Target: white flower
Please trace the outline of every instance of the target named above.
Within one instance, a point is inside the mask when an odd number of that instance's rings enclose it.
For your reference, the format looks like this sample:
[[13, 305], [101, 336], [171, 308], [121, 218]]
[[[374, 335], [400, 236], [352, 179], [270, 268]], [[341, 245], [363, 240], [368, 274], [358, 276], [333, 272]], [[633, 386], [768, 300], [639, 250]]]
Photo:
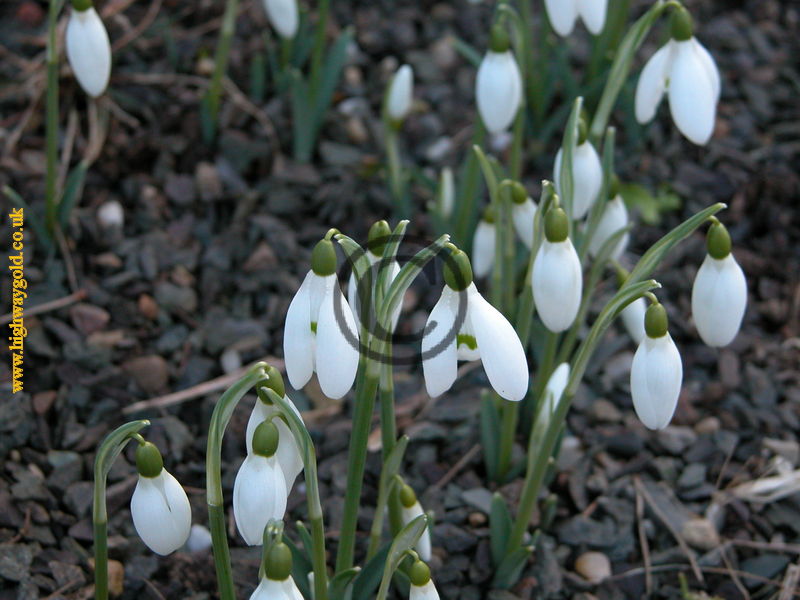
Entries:
[[[682, 383], [682, 366], [680, 354], [666, 328], [665, 321], [663, 334], [657, 337], [651, 337], [649, 330], [637, 349], [632, 362], [630, 378], [631, 391], [634, 407], [638, 417], [646, 427], [656, 430], [665, 428], [669, 423], [676, 409]], [[648, 311], [653, 310], [657, 306], [651, 306]]]
[[411, 107], [413, 95], [413, 71], [411, 66], [404, 64], [397, 71], [391, 80], [387, 94], [386, 103], [387, 112], [390, 118], [395, 121], [402, 121], [407, 115]]
[[440, 597], [432, 580], [430, 580], [422, 586], [410, 585], [409, 600], [439, 600]]
[[[573, 155], [572, 167], [573, 175], [573, 197], [570, 217], [575, 220], [583, 218], [597, 199], [601, 190], [603, 177], [601, 160], [592, 144], [588, 140], [583, 143], [576, 145]], [[557, 194], [562, 197], [561, 182], [561, 176], [563, 149], [560, 149], [556, 156], [554, 166], [554, 182]]]
[[441, 172], [438, 193], [438, 208], [442, 217], [447, 218], [451, 217], [455, 202], [455, 187], [453, 173], [451, 167], [444, 167]]
[[328, 398], [337, 399], [345, 395], [352, 385], [358, 368], [359, 352], [358, 348], [359, 332], [349, 305], [342, 296], [335, 273], [321, 277], [310, 270], [293, 299], [287, 312], [284, 333], [284, 351], [286, 371], [291, 384], [296, 389], [302, 388], [316, 371], [322, 391]]
[[645, 338], [644, 320], [647, 307], [646, 302], [643, 297], [638, 299], [626, 306], [620, 313], [624, 325], [629, 335], [635, 343], [639, 344]]
[[[415, 548], [422, 560], [428, 562], [431, 558], [431, 546], [430, 527], [426, 526], [415, 546]], [[407, 525], [416, 518], [425, 514], [418, 500], [412, 506], [406, 507], [401, 504], [401, 515], [403, 526]]]
[[104, 25], [94, 8], [90, 7], [86, 10], [80, 11], [75, 9], [71, 11], [65, 34], [66, 53], [71, 67], [79, 83], [86, 93], [93, 97], [98, 97], [104, 92], [109, 82], [111, 67], [111, 49], [109, 39]]
[[482, 218], [479, 222], [476, 228], [473, 240], [472, 251], [472, 266], [475, 277], [480, 278], [486, 277], [490, 272], [494, 265], [496, 236], [496, 230], [495, 223], [487, 221]]
[[708, 254], [696, 275], [692, 292], [692, 312], [698, 332], [705, 343], [713, 347], [720, 347], [728, 345], [738, 333], [747, 303], [747, 287], [744, 273], [730, 252], [724, 259], [716, 259]]
[[[277, 427], [279, 434], [279, 441], [275, 456], [284, 476], [287, 493], [291, 490], [296, 478], [303, 469], [303, 460], [293, 434], [282, 418], [276, 418], [271, 419]], [[249, 419], [246, 430], [246, 445], [248, 454], [252, 454], [253, 438], [256, 427], [272, 415], [279, 412], [278, 408], [273, 405], [268, 405], [257, 399]], [[302, 415], [288, 396], [284, 396], [284, 400], [288, 402], [293, 411], [302, 422]]]
[[551, 25], [558, 35], [566, 36], [571, 33], [577, 20], [579, 16], [592, 34], [596, 35], [601, 32], [605, 24], [608, 0], [545, 0], [545, 5]]
[[286, 481], [276, 456], [267, 457], [251, 453], [245, 459], [236, 476], [233, 493], [233, 509], [238, 531], [248, 545], [262, 545], [264, 529], [271, 519], [282, 520], [286, 511], [287, 495]]
[[[600, 220], [592, 238], [589, 244], [589, 252], [592, 256], [596, 256], [604, 244], [617, 232], [628, 225], [628, 212], [624, 202], [621, 196], [617, 195], [611, 200], [606, 203]], [[611, 253], [610, 258], [616, 261], [621, 256], [627, 246], [629, 239], [629, 234], [627, 231], [618, 241]]]
[[509, 127], [519, 110], [522, 98], [522, 79], [517, 63], [511, 51], [497, 52], [489, 50], [484, 57], [479, 67], [476, 80], [476, 96], [478, 110], [485, 126], [492, 135], [503, 131]]
[[[359, 291], [356, 279], [355, 272], [351, 271], [348, 283], [347, 294], [348, 303], [351, 308], [354, 319], [358, 324], [360, 320], [359, 316], [360, 304], [358, 296]], [[380, 272], [376, 266], [381, 264], [381, 256], [377, 256], [367, 249], [366, 255], [372, 267], [372, 284], [376, 282]], [[400, 271], [400, 267], [396, 260], [392, 260], [389, 266], [389, 273], [387, 286], [392, 283]], [[392, 332], [396, 328], [402, 309], [402, 300], [392, 313], [391, 322]], [[364, 317], [369, 319], [369, 314]]]
[[474, 284], [470, 284], [463, 292], [458, 292], [445, 285], [440, 298], [428, 318], [422, 343], [422, 360], [426, 389], [431, 397], [436, 397], [449, 390], [457, 377], [457, 360], [481, 360], [490, 383], [497, 393], [507, 400], [520, 401], [527, 393], [529, 374], [524, 349], [514, 329], [502, 314], [481, 296]]
[[517, 235], [527, 248], [531, 249], [533, 244], [534, 230], [534, 221], [537, 209], [537, 205], [531, 198], [527, 198], [523, 203], [513, 203], [512, 212], [513, 225]]
[[282, 38], [287, 39], [294, 38], [297, 32], [299, 20], [297, 0], [263, 0], [264, 7], [268, 18], [271, 24]]
[[545, 403], [543, 407], [550, 415], [554, 412], [568, 383], [570, 372], [570, 367], [569, 363], [565, 362], [559, 365], [552, 373], [545, 387], [544, 398]]
[[157, 477], [147, 477], [140, 475], [131, 500], [131, 516], [137, 532], [145, 544], [154, 552], [165, 556], [183, 546], [187, 541], [191, 528], [191, 508], [186, 494], [183, 488], [171, 474], [162, 468]]
[[708, 52], [695, 38], [682, 41], [672, 39], [652, 56], [642, 70], [635, 92], [635, 112], [638, 123], [647, 123], [653, 118], [667, 88], [672, 119], [682, 134], [695, 144], [704, 145], [709, 141], [715, 126], [716, 109], [720, 94], [720, 76], [714, 60]]
[[580, 261], [571, 241], [567, 237], [564, 241], [556, 242], [544, 240], [535, 258], [531, 281], [534, 301], [541, 320], [550, 331], [559, 332], [568, 329], [576, 319], [582, 296], [582, 271]]
[[251, 596], [249, 600], [304, 600], [302, 594], [291, 576], [282, 581], [270, 579], [266, 576], [261, 579], [259, 584]]

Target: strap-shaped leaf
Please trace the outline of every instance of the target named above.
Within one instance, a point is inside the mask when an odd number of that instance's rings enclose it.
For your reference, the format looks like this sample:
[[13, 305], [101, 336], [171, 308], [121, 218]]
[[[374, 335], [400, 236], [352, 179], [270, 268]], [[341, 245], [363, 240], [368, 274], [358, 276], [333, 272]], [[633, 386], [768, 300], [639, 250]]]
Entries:
[[387, 542], [374, 556], [367, 561], [364, 567], [354, 580], [352, 588], [353, 589], [352, 600], [371, 600], [380, 583], [384, 568], [391, 546], [391, 542]]
[[496, 492], [493, 496], [491, 502], [489, 519], [490, 529], [490, 543], [493, 565], [499, 565], [503, 559], [512, 524], [511, 516], [506, 503], [504, 499], [500, 493]]
[[68, 224], [69, 218], [74, 207], [81, 195], [86, 174], [89, 165], [86, 160], [81, 160], [71, 171], [67, 179], [61, 201], [58, 208], [58, 219], [62, 228], [66, 228]]
[[379, 492], [376, 507], [375, 515], [371, 529], [370, 536], [370, 543], [367, 557], [371, 558], [378, 550], [377, 546], [382, 532], [385, 512], [394, 479], [399, 472], [402, 462], [409, 440], [408, 435], [403, 435], [397, 442], [392, 450], [387, 457], [382, 467], [379, 484]]
[[397, 535], [391, 545], [385, 564], [381, 581], [376, 600], [386, 600], [392, 577], [406, 553], [412, 549], [417, 543], [428, 524], [428, 520], [426, 515], [420, 515], [406, 525]]
[[518, 580], [521, 572], [534, 549], [533, 545], [520, 547], [508, 554], [502, 561], [496, 570], [493, 580], [494, 585], [500, 588], [505, 588], [509, 587]]
[[329, 584], [329, 597], [334, 600], [344, 600], [349, 589], [352, 589], [352, 584], [355, 578], [360, 573], [361, 568], [356, 566], [339, 573], [332, 578]]
[[562, 156], [559, 173], [554, 174], [559, 180], [561, 195], [561, 205], [569, 216], [573, 215], [574, 187], [573, 166], [575, 149], [578, 141], [578, 126], [583, 103], [583, 97], [577, 97], [575, 100], [567, 122], [562, 142]]
[[488, 475], [493, 481], [496, 477], [498, 462], [498, 449], [500, 445], [499, 437], [500, 429], [500, 418], [496, 406], [488, 393], [484, 392], [482, 396], [480, 425], [481, 441]]
[[498, 176], [493, 165], [480, 146], [474, 144], [473, 151], [478, 160], [492, 202], [494, 202], [497, 196], [498, 182]]

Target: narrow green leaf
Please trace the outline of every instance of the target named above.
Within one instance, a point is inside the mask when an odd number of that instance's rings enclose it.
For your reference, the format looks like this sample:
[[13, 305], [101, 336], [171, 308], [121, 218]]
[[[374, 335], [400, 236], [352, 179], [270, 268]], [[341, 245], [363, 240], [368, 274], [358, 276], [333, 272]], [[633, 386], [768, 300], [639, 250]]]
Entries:
[[378, 499], [376, 505], [376, 512], [371, 529], [368, 557], [371, 557], [377, 550], [376, 543], [379, 539], [382, 531], [385, 511], [391, 490], [393, 481], [395, 477], [399, 472], [402, 462], [409, 440], [408, 435], [403, 435], [397, 442], [385, 461], [380, 475]]
[[67, 179], [61, 201], [58, 208], [58, 220], [62, 229], [67, 227], [71, 213], [82, 194], [84, 180], [88, 168], [88, 164], [85, 160], [81, 160], [72, 170]]
[[391, 547], [391, 543], [387, 542], [372, 558], [367, 561], [365, 566], [356, 577], [353, 583], [353, 600], [370, 600], [378, 587], [380, 583], [384, 567]]
[[52, 239], [44, 226], [43, 222], [31, 208], [29, 204], [12, 188], [5, 184], [2, 188], [3, 193], [8, 197], [12, 204], [23, 209], [25, 219], [26, 223], [29, 223], [36, 233], [37, 237], [48, 250], [52, 248]]
[[554, 174], [559, 177], [561, 196], [561, 205], [569, 216], [572, 217], [573, 196], [574, 192], [573, 185], [573, 163], [574, 153], [578, 140], [578, 126], [583, 103], [583, 99], [579, 97], [574, 100], [572, 111], [569, 116], [562, 141], [562, 156], [560, 173]]
[[334, 600], [337, 600], [345, 597], [346, 590], [351, 587], [356, 576], [360, 573], [361, 569], [360, 567], [356, 566], [339, 573], [332, 578], [329, 584], [329, 597]]
[[486, 468], [490, 479], [495, 480], [497, 471], [500, 424], [500, 418], [496, 406], [487, 393], [482, 394], [480, 427], [481, 433], [481, 443], [483, 450]]
[[494, 585], [501, 589], [510, 587], [519, 579], [521, 572], [534, 549], [533, 545], [519, 548], [518, 548], [507, 555], [500, 564], [496, 570], [493, 580]]
[[508, 539], [512, 525], [512, 519], [506, 503], [502, 495], [496, 492], [493, 496], [490, 508], [489, 522], [490, 526], [490, 544], [493, 563], [495, 566], [500, 565], [503, 559]]
[[498, 179], [494, 164], [491, 162], [483, 151], [478, 145], [473, 145], [473, 153], [477, 156], [485, 182], [489, 191], [491, 201], [494, 203], [497, 197]]
[[393, 541], [388, 554], [384, 568], [382, 577], [376, 600], [386, 600], [391, 580], [394, 573], [407, 552], [411, 550], [416, 544], [427, 526], [427, 516], [420, 515], [405, 526], [398, 534]]
[[482, 60], [482, 53], [473, 46], [458, 36], [451, 35], [450, 40], [455, 50], [469, 63], [476, 69], [478, 69]]

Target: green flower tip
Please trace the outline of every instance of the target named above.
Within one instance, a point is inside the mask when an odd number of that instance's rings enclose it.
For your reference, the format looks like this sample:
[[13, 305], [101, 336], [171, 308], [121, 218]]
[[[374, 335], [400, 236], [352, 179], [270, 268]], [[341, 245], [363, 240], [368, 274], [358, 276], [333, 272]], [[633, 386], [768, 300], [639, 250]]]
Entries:
[[262, 385], [270, 389], [282, 398], [285, 396], [285, 385], [282, 376], [278, 370], [278, 369], [271, 365], [268, 365], [265, 369], [267, 379], [262, 382]]
[[412, 584], [417, 587], [421, 587], [427, 584], [431, 580], [430, 570], [426, 563], [420, 560], [416, 560], [409, 570], [409, 578]]
[[726, 258], [731, 253], [731, 239], [726, 227], [720, 221], [714, 221], [708, 231], [706, 241], [708, 254], [713, 258], [719, 260]]
[[566, 240], [568, 236], [568, 218], [564, 210], [557, 206], [552, 208], [545, 214], [545, 234], [547, 241], [553, 243], [562, 242]]
[[417, 503], [417, 498], [415, 493], [412, 487], [404, 483], [400, 491], [400, 500], [402, 505], [406, 508], [410, 508]]
[[504, 27], [499, 23], [495, 23], [492, 27], [490, 37], [490, 48], [492, 52], [502, 53], [508, 51], [510, 47], [510, 39], [508, 34]]
[[486, 208], [481, 218], [487, 223], [492, 224], [496, 223], [496, 215], [494, 206], [490, 203]]
[[528, 197], [527, 192], [523, 184], [517, 181], [512, 182], [511, 195], [512, 201], [516, 204], [520, 205], [525, 203]]
[[163, 468], [163, 459], [159, 450], [152, 442], [146, 442], [137, 447], [135, 454], [135, 459], [138, 473], [144, 477], [153, 478], [158, 476], [161, 472]]
[[608, 197], [610, 199], [614, 199], [620, 192], [620, 182], [618, 177], [615, 173], [611, 178], [609, 186], [609, 190]]
[[588, 137], [588, 119], [584, 113], [582, 113], [579, 119], [578, 124], [578, 146], [583, 145], [587, 141]]
[[656, 303], [649, 306], [645, 314], [645, 329], [647, 336], [654, 339], [665, 336], [668, 331], [668, 319], [666, 311], [662, 304]]
[[258, 455], [269, 458], [274, 455], [279, 443], [279, 433], [277, 427], [272, 420], [262, 422], [257, 426], [253, 435], [253, 452]]
[[319, 276], [328, 276], [335, 273], [337, 265], [337, 258], [333, 242], [327, 239], [324, 239], [317, 243], [312, 252], [311, 265], [313, 272]]
[[676, 8], [672, 13], [671, 20], [671, 37], [677, 41], [686, 41], [692, 38], [693, 34], [693, 21], [691, 15], [685, 7], [681, 6], [680, 8]]
[[82, 12], [87, 10], [93, 7], [93, 4], [91, 0], [72, 0], [72, 5], [73, 9], [78, 10], [76, 11]]
[[375, 256], [380, 257], [382, 256], [386, 245], [391, 235], [391, 230], [386, 220], [381, 220], [374, 223], [370, 228], [368, 235], [367, 249]]
[[445, 255], [443, 271], [444, 279], [447, 286], [456, 291], [464, 291], [473, 281], [473, 274], [469, 258], [465, 252], [450, 244], [451, 248], [449, 254]]
[[292, 556], [291, 551], [285, 543], [279, 541], [270, 548], [265, 557], [264, 563], [265, 573], [268, 578], [275, 581], [284, 581], [291, 575], [292, 567]]

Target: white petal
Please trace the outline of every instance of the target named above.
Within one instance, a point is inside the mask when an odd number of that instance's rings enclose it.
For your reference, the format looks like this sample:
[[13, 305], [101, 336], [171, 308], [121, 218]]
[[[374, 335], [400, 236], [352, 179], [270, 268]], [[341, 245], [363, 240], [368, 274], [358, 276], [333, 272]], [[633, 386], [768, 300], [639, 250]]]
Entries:
[[545, 403], [543, 409], [547, 410], [551, 415], [554, 412], [561, 397], [567, 385], [570, 372], [570, 365], [566, 362], [560, 364], [553, 372], [547, 382], [544, 395]]
[[508, 128], [515, 117], [521, 103], [522, 83], [519, 68], [511, 51], [499, 52], [488, 51], [480, 64], [476, 79], [476, 96], [478, 109], [485, 126], [490, 133], [498, 133]]
[[455, 184], [452, 169], [449, 167], [444, 167], [441, 172], [440, 178], [438, 199], [439, 203], [439, 211], [444, 218], [449, 218], [453, 210], [455, 202]]
[[354, 319], [352, 311], [341, 293], [335, 274], [327, 277], [326, 289], [320, 309], [317, 331], [315, 367], [323, 394], [335, 400], [342, 397], [351, 389], [358, 368], [359, 356], [359, 332]]
[[559, 332], [568, 329], [574, 321], [580, 305], [582, 292], [582, 273], [579, 259], [571, 242], [568, 238], [564, 242], [552, 243], [545, 240], [535, 258], [532, 276], [532, 290], [538, 313], [545, 326], [552, 332]]
[[[282, 419], [277, 418], [273, 420], [279, 430], [279, 443], [275, 455], [285, 478], [287, 492], [291, 490], [295, 480], [303, 468], [302, 456], [292, 432]], [[277, 408], [257, 400], [249, 418], [246, 431], [246, 445], [248, 454], [252, 454], [252, 440], [256, 427], [263, 422], [270, 416], [278, 412]], [[288, 396], [283, 396], [298, 417], [302, 421], [302, 415]]]
[[297, 32], [299, 22], [297, 0], [263, 0], [266, 13], [270, 22], [280, 36], [285, 39], [293, 39]]
[[550, 22], [554, 30], [563, 37], [569, 35], [572, 31], [578, 15], [576, 0], [545, 0], [545, 5]]
[[494, 223], [490, 223], [481, 219], [476, 228], [473, 240], [472, 257], [472, 268], [475, 277], [480, 278], [486, 277], [490, 272], [494, 263], [495, 256], [496, 228]]
[[[416, 544], [415, 548], [422, 560], [426, 562], [430, 561], [431, 557], [431, 543], [429, 527], [426, 527]], [[425, 514], [418, 500], [413, 506], [409, 507], [401, 506], [401, 514], [403, 525], [406, 525], [419, 516]]]
[[646, 336], [635, 353], [631, 369], [630, 381], [632, 398], [637, 415], [644, 425], [651, 429], [663, 429], [669, 424], [677, 405], [682, 383], [682, 366], [680, 353], [668, 333], [660, 338], [654, 339]]
[[627, 306], [626, 306], [620, 314], [624, 325], [629, 335], [635, 343], [639, 344], [645, 337], [644, 321], [647, 308], [646, 302], [643, 298], [639, 298]]
[[312, 316], [311, 305], [311, 291], [313, 279], [318, 277], [309, 271], [291, 302], [287, 311], [284, 330], [284, 352], [286, 372], [291, 385], [296, 389], [302, 388], [309, 380], [313, 372], [314, 335], [311, 329]]
[[263, 577], [255, 590], [248, 600], [295, 600], [292, 596], [288, 594], [283, 581], [278, 581]]
[[[594, 234], [589, 244], [589, 252], [592, 256], [596, 256], [604, 244], [617, 232], [628, 225], [628, 211], [622, 198], [619, 195], [605, 204], [604, 210]], [[611, 253], [610, 258], [617, 260], [624, 251], [627, 246], [629, 239], [629, 233], [626, 232], [618, 241]]]
[[440, 597], [432, 580], [430, 580], [425, 585], [420, 586], [410, 585], [409, 600], [440, 600]]
[[735, 338], [739, 330], [747, 302], [747, 287], [744, 274], [731, 253], [726, 258], [719, 260], [707, 255], [696, 276], [692, 292], [692, 312], [699, 335], [707, 345], [714, 347], [726, 346]]
[[449, 390], [457, 377], [456, 320], [459, 306], [466, 308], [466, 294], [457, 292], [445, 285], [439, 299], [430, 314], [425, 326], [425, 332], [421, 344], [423, 372], [427, 392], [432, 397], [436, 397]]
[[534, 230], [534, 221], [537, 209], [537, 205], [531, 198], [527, 198], [522, 204], [513, 203], [512, 215], [514, 228], [518, 236], [528, 249], [532, 249]]
[[[395, 259], [389, 266], [389, 280], [388, 278], [387, 286], [391, 284], [400, 272], [400, 267]], [[401, 301], [394, 310], [391, 317], [392, 331], [393, 333], [397, 326], [402, 309], [403, 302]]]
[[524, 349], [514, 328], [502, 314], [481, 296], [473, 284], [468, 288], [469, 320], [476, 337], [482, 363], [491, 385], [500, 396], [511, 401], [521, 401], [528, 391], [529, 373]]
[[411, 107], [413, 94], [413, 69], [406, 64], [401, 66], [395, 74], [390, 84], [387, 99], [387, 112], [391, 118], [398, 121], [404, 119]]
[[572, 218], [577, 220], [583, 218], [597, 199], [602, 186], [602, 167], [601, 160], [591, 142], [587, 141], [577, 146], [573, 154], [573, 189]]
[[698, 59], [701, 62], [712, 85], [715, 101], [718, 102], [720, 96], [721, 88], [720, 74], [715, 61], [706, 48], [695, 38], [690, 38]]
[[250, 453], [241, 465], [234, 482], [233, 501], [234, 515], [238, 531], [248, 545], [261, 545], [263, 541], [263, 532], [270, 519], [282, 520], [286, 511], [287, 492], [285, 479], [275, 457], [268, 458]]
[[143, 541], [152, 551], [162, 555], [168, 554], [183, 546], [188, 538], [191, 528], [191, 509], [186, 493], [174, 477], [164, 469], [155, 479], [140, 476], [131, 500], [131, 516], [137, 532]]
[[667, 80], [672, 59], [673, 41], [670, 41], [659, 49], [646, 63], [640, 75], [635, 92], [635, 115], [638, 122], [642, 124], [649, 122], [653, 118], [666, 90]]
[[107, 32], [102, 21], [93, 7], [84, 11], [72, 10], [70, 14], [65, 36], [66, 53], [71, 67], [79, 83], [86, 93], [93, 97], [99, 97], [107, 87], [110, 75], [111, 65], [111, 49]]
[[607, 6], [608, 0], [577, 0], [577, 11], [584, 22], [587, 28], [592, 34], [597, 35], [603, 30], [606, 20]]
[[[297, 585], [291, 575], [283, 582], [286, 591], [290, 600], [305, 600]], [[310, 579], [310, 586], [313, 591], [313, 579]], [[313, 571], [308, 574], [313, 576]]]
[[712, 80], [710, 79], [704, 62], [696, 52], [691, 40], [676, 42], [673, 62], [670, 70], [669, 93], [670, 112], [677, 127], [689, 140], [698, 145], [703, 145], [708, 142], [714, 130], [717, 100]]

